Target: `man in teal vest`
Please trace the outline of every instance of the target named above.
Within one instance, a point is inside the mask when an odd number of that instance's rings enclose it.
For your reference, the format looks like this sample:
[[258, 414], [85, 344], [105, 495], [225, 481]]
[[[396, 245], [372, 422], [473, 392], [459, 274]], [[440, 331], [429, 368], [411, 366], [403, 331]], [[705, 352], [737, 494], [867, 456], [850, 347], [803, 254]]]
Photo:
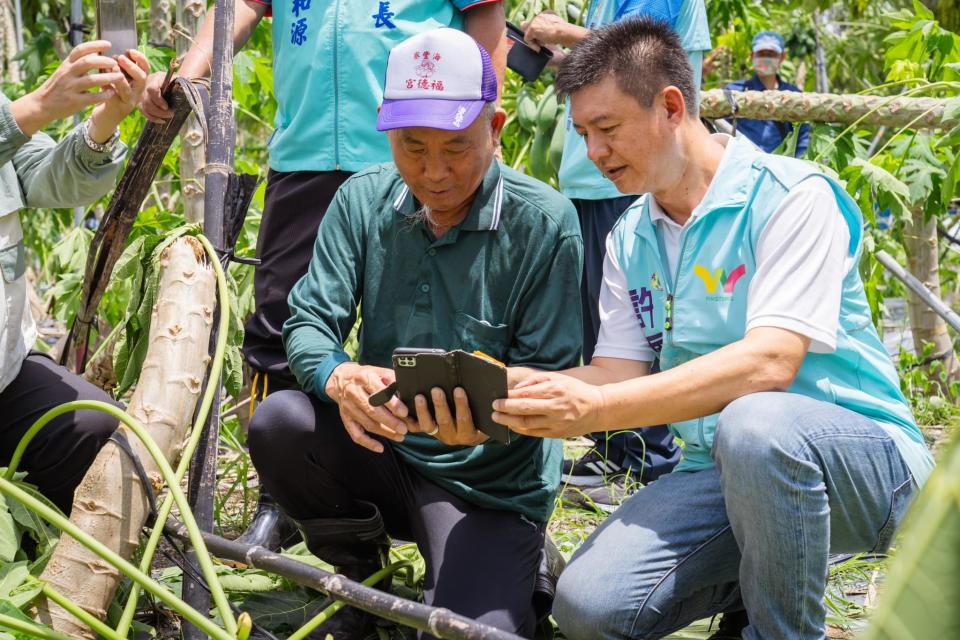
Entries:
[[[286, 298], [295, 283], [306, 273], [318, 227], [338, 187], [353, 173], [392, 159], [386, 135], [373, 128], [381, 102], [388, 54], [397, 44], [418, 33], [445, 26], [463, 29], [489, 51], [501, 79], [505, 62], [504, 38], [505, 20], [500, 0], [235, 0], [234, 47], [239, 51], [265, 16], [272, 16], [273, 76], [277, 108], [275, 130], [269, 141], [269, 172], [257, 247], [259, 263], [254, 275], [255, 309], [245, 326], [244, 357], [256, 375], [252, 389], [253, 403], [271, 391], [298, 387], [284, 351], [281, 330], [290, 313]], [[281, 543], [297, 536], [292, 527], [276, 527], [280, 514], [268, 496], [262, 496], [256, 517], [241, 541], [277, 549]], [[179, 76], [200, 77], [208, 75], [213, 44], [214, 14], [211, 10], [180, 68]], [[152, 74], [141, 108], [149, 120], [162, 121], [173, 115], [159, 92], [164, 73]]]
[[[765, 154], [745, 140], [709, 134], [696, 117], [694, 88], [686, 56], [675, 34], [660, 22], [622, 21], [594, 32], [571, 53], [557, 76], [557, 91], [570, 97], [574, 126], [585, 139], [591, 160], [624, 192], [645, 193], [615, 226], [608, 241], [601, 306], [604, 312], [598, 347], [610, 344], [609, 357], [595, 357], [590, 366], [556, 373], [531, 373], [495, 406], [497, 420], [526, 435], [563, 438], [596, 430], [667, 423], [684, 444], [683, 459], [675, 471], [643, 488], [590, 536], [561, 577], [554, 614], [567, 638], [659, 638], [711, 614], [746, 609], [749, 619], [743, 638], [824, 638], [824, 593], [829, 553], [885, 551], [909, 501], [928, 476], [933, 464], [874, 326], [858, 270], [862, 247], [861, 211], [840, 184], [804, 161]], [[658, 354], [663, 372], [649, 375], [649, 364]]]
[[[576, 206], [584, 242], [584, 274], [580, 284], [583, 309], [583, 361], [589, 363], [592, 357], [607, 355], [595, 352], [600, 325], [599, 299], [606, 239], [615, 222], [637, 197], [624, 194], [590, 162], [584, 142], [574, 129], [567, 104], [565, 122], [565, 142], [559, 174], [560, 189]], [[590, 434], [597, 447], [577, 459], [564, 461], [563, 482], [576, 485], [596, 503], [602, 505], [616, 505], [622, 500], [627, 477], [647, 483], [671, 471], [679, 459], [680, 453], [673, 436], [664, 425], [643, 429], [629, 429], [610, 434], [601, 432]], [[554, 61], [562, 60], [564, 53], [556, 47], [573, 47], [595, 29], [617, 21], [644, 16], [663, 20], [676, 32], [687, 54], [694, 76], [694, 84], [698, 91], [704, 51], [711, 49], [706, 10], [703, 0], [590, 0], [583, 28], [567, 22], [551, 11], [545, 11], [523, 25], [526, 39], [535, 45], [548, 46], [554, 51]]]

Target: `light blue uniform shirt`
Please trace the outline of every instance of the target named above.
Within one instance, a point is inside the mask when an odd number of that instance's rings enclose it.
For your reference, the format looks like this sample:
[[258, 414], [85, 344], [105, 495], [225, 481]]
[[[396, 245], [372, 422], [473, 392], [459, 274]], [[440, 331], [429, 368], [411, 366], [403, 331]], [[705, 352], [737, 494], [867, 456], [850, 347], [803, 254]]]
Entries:
[[[730, 139], [724, 157], [699, 208], [700, 214], [686, 223], [676, 269], [668, 268], [663, 242], [649, 212], [649, 195], [643, 196], [625, 212], [610, 233], [612, 246], [626, 277], [635, 315], [649, 346], [659, 355], [660, 367], [665, 371], [742, 339], [745, 334], [749, 287], [756, 270], [755, 246], [773, 212], [777, 210], [791, 188], [816, 175], [829, 182], [850, 234], [849, 253], [854, 259], [843, 281], [835, 352], [807, 354], [789, 391], [843, 407], [875, 421], [892, 438], [918, 485], [923, 485], [934, 464], [899, 385], [898, 374], [875, 330], [858, 268], [862, 249], [862, 217], [859, 207], [836, 181], [820, 173], [811, 163], [762, 152], [746, 139]], [[671, 424], [670, 428], [684, 443], [683, 458], [676, 471], [697, 471], [713, 467], [711, 452], [718, 414]], [[717, 273], [724, 286], [709, 284], [702, 274]]]
[[[700, 87], [703, 53], [711, 48], [706, 10], [703, 0], [592, 0], [585, 23], [586, 27], [592, 30], [624, 18], [646, 16], [663, 20], [670, 24], [678, 34], [687, 53], [693, 70], [695, 87]], [[560, 191], [567, 197], [573, 199], [599, 200], [620, 197], [625, 195], [618, 191], [614, 184], [604, 177], [587, 156], [586, 143], [573, 127], [568, 102], [565, 119], [565, 144], [559, 172]]]
[[256, 0], [271, 7], [273, 16], [274, 90], [278, 105], [274, 133], [269, 142], [269, 164], [272, 169], [283, 172], [341, 170], [354, 172], [392, 159], [386, 134], [376, 130], [377, 108], [381, 105], [388, 53], [397, 44], [416, 34], [439, 27], [463, 27], [461, 11], [484, 2], [480, 0], [275, 0]]

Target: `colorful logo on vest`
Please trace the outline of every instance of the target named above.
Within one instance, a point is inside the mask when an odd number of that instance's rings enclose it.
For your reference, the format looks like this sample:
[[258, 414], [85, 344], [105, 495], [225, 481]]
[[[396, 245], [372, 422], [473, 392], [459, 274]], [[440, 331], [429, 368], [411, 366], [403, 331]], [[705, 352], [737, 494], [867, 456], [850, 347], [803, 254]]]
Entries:
[[716, 268], [712, 272], [702, 265], [694, 265], [694, 273], [703, 280], [707, 294], [716, 294], [719, 288], [722, 284], [724, 296], [715, 296], [715, 299], [725, 299], [734, 293], [735, 286], [740, 279], [746, 275], [746, 268], [745, 264], [741, 264], [728, 273], [724, 268]]

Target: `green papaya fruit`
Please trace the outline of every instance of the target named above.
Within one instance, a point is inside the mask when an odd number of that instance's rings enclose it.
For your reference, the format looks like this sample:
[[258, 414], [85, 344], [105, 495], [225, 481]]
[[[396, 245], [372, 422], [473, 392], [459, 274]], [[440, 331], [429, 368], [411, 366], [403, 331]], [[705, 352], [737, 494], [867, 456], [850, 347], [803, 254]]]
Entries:
[[557, 115], [559, 109], [559, 105], [555, 93], [554, 85], [550, 85], [541, 97], [538, 107], [537, 120], [537, 126], [542, 129], [546, 130], [552, 127]]
[[561, 110], [558, 114], [552, 133], [548, 153], [549, 160], [555, 172], [559, 172], [563, 152], [566, 133], [566, 116], [565, 111]]
[[537, 119], [538, 104], [531, 90], [528, 86], [523, 86], [517, 95], [516, 106], [517, 119], [521, 127], [526, 130], [531, 131], [536, 127]]
[[531, 176], [546, 182], [554, 173], [553, 168], [550, 164], [549, 153], [552, 132], [550, 128], [543, 128], [538, 126], [534, 134], [534, 140], [531, 148], [527, 165]]

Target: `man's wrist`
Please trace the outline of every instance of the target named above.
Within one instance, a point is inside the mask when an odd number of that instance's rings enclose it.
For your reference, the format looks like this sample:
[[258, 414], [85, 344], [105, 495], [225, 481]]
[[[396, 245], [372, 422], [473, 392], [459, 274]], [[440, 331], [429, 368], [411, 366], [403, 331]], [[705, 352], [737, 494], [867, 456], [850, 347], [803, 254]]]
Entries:
[[44, 115], [45, 111], [42, 102], [34, 91], [10, 103], [10, 112], [17, 125], [20, 129], [27, 137], [31, 137], [45, 126], [49, 122]]
[[102, 105], [94, 110], [88, 120], [88, 127], [86, 131], [89, 135], [89, 141], [96, 145], [108, 145], [115, 142], [115, 140], [118, 136], [118, 130], [119, 124], [127, 114], [118, 113], [106, 105]]
[[355, 368], [360, 366], [357, 362], [348, 361], [342, 362], [335, 366], [328, 376], [323, 389], [324, 393], [335, 403], [339, 403], [340, 400], [338, 391], [340, 388], [339, 380], [341, 376], [347, 375]]
[[91, 131], [93, 127], [91, 120], [86, 120], [82, 126], [82, 130], [84, 141], [87, 147], [93, 151], [100, 153], [111, 153], [116, 147], [119, 141], [119, 130], [116, 126], [110, 135], [105, 141], [101, 142], [102, 138], [102, 134], [98, 132], [96, 135]]
[[570, 23], [565, 23], [559, 31], [556, 44], [567, 48], [571, 48], [578, 44], [589, 35], [590, 30]]

